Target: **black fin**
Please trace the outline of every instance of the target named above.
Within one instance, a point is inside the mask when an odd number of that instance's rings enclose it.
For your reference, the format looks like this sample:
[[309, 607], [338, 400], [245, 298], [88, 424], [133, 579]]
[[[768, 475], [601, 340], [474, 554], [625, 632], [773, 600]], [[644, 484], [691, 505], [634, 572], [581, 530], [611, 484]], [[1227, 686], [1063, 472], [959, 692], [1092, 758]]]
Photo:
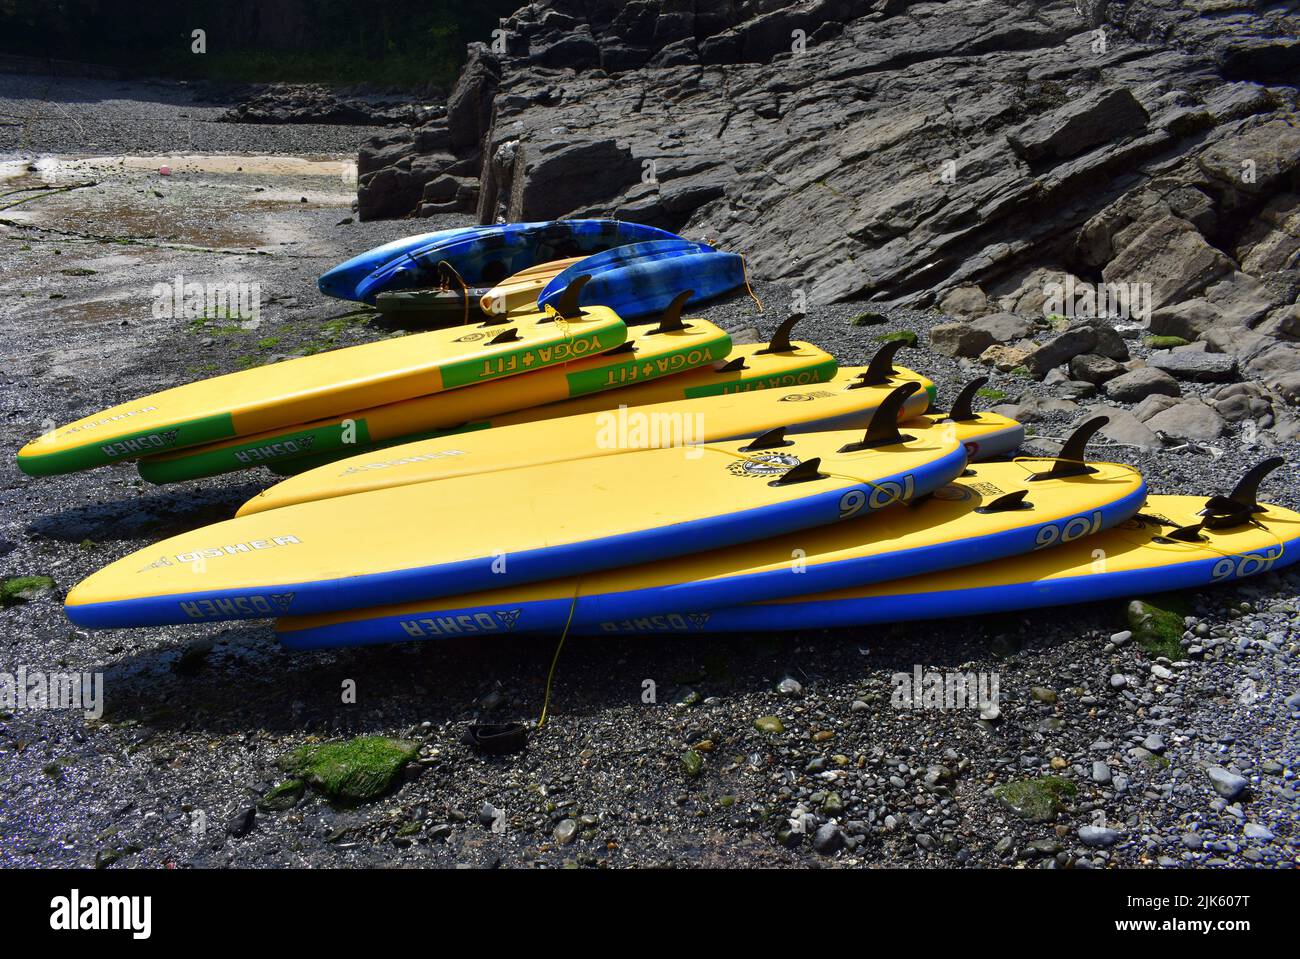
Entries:
[[988, 382], [988, 377], [982, 375], [967, 383], [961, 390], [952, 405], [950, 412], [940, 418], [955, 422], [964, 422], [977, 419], [980, 414], [973, 412], [973, 401], [976, 393], [982, 386]]
[[462, 735], [463, 742], [480, 750], [489, 755], [505, 755], [521, 751], [526, 747], [528, 739], [528, 730], [523, 724], [517, 722], [494, 724], [470, 724]]
[[572, 319], [581, 316], [582, 312], [578, 302], [582, 289], [591, 279], [591, 274], [581, 274], [572, 280], [561, 295], [554, 308], [561, 318]]
[[785, 427], [776, 427], [761, 434], [748, 445], [740, 448], [740, 452], [753, 452], [772, 449], [791, 445], [791, 441], [785, 439]]
[[1021, 489], [1001, 496], [975, 509], [975, 513], [984, 514], [1033, 509], [1033, 504], [1026, 501], [1029, 489]]
[[1256, 501], [1259, 483], [1270, 473], [1285, 463], [1284, 457], [1274, 457], [1259, 463], [1247, 472], [1228, 496], [1213, 496], [1206, 503], [1205, 508], [1198, 514], [1220, 524], [1231, 519], [1231, 525], [1236, 525], [1247, 520], [1250, 516], [1264, 510]]
[[1163, 534], [1158, 538], [1183, 542], [1199, 542], [1202, 538], [1201, 534], [1204, 524], [1199, 523], [1186, 526], [1180, 527], [1166, 534]]
[[1028, 478], [1032, 481], [1051, 479], [1058, 479], [1095, 473], [1095, 469], [1084, 463], [1086, 445], [1097, 432], [1109, 423], [1109, 418], [1105, 416], [1097, 416], [1080, 425], [1065, 442], [1051, 469], [1045, 472], [1035, 474]]
[[837, 451], [842, 453], [853, 452], [885, 445], [902, 443], [915, 437], [899, 433], [898, 424], [905, 401], [914, 393], [922, 389], [917, 381], [908, 381], [897, 387], [885, 398], [874, 412], [868, 429], [862, 441], [845, 445]]
[[794, 313], [781, 323], [766, 346], [756, 352], [758, 355], [776, 353], [792, 352], [793, 348], [790, 339], [790, 333], [794, 327], [807, 314], [799, 313]]
[[771, 481], [768, 485], [776, 487], [825, 478], [819, 471], [821, 457], [815, 457], [799, 463], [779, 478]]
[[858, 380], [851, 388], [883, 384], [893, 375], [897, 372], [893, 365], [894, 358], [899, 349], [909, 345], [905, 340], [893, 340], [885, 343], [870, 360], [866, 370], [858, 376]]
[[735, 372], [747, 369], [745, 357], [741, 356], [730, 360], [716, 370], [717, 373], [724, 373]]
[[694, 294], [694, 290], [686, 290], [676, 295], [660, 316], [660, 323], [650, 333], [666, 333], [687, 329], [681, 318], [682, 309]]
[[509, 327], [499, 333], [488, 342], [488, 345], [494, 345], [508, 343], [517, 341], [521, 338], [518, 329], [514, 327]]

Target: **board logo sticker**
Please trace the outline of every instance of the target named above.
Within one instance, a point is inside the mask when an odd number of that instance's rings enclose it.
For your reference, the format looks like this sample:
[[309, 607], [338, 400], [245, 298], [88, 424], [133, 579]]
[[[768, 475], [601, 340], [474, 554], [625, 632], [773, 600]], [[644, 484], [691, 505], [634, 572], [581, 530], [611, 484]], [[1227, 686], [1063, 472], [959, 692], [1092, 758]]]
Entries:
[[504, 625], [507, 631], [513, 630], [520, 616], [521, 610], [517, 608], [509, 610], [500, 610], [496, 611], [496, 615]]
[[1247, 577], [1270, 569], [1282, 553], [1281, 547], [1277, 547], [1260, 553], [1247, 553], [1237, 557], [1228, 556], [1217, 561], [1212, 569], [1211, 575], [1213, 580], [1217, 582], [1231, 579]]
[[172, 564], [170, 560], [167, 556], [161, 556], [159, 559], [138, 570], [137, 572], [144, 572], [152, 569], [156, 569], [166, 567], [170, 567]]
[[453, 342], [461, 343], [466, 342], [476, 342], [482, 340], [499, 332], [495, 330], [477, 331], [466, 334], [453, 340]]
[[780, 398], [779, 402], [802, 402], [809, 401], [820, 398], [826, 398], [836, 395], [828, 391], [812, 391], [814, 392], [786, 394]]
[[271, 599], [282, 613], [288, 613], [291, 605], [295, 597], [295, 593], [288, 593], [286, 594], [271, 594]]
[[746, 459], [728, 464], [727, 469], [732, 475], [754, 478], [764, 477], [769, 478], [781, 475], [801, 463], [800, 458], [792, 454], [774, 453], [758, 453]]
[[711, 614], [706, 612], [704, 613], [691, 613], [686, 615], [693, 626], [698, 629], [702, 629], [709, 621]]

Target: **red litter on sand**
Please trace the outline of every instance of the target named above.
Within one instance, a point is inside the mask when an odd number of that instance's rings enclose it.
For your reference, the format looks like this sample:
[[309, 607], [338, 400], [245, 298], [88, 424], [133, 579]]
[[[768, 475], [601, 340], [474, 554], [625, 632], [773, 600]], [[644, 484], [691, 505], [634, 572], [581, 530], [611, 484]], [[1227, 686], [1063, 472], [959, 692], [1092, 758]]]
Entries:
[[163, 176], [170, 176], [172, 172], [170, 166], [163, 165], [159, 169], [159, 174]]

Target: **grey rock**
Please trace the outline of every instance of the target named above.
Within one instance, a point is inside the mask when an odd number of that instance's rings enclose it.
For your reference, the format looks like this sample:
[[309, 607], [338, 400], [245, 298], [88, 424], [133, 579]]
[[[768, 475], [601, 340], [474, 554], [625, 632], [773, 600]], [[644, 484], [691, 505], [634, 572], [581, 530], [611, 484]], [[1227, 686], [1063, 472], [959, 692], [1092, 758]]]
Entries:
[[976, 329], [971, 325], [963, 323], [952, 323], [933, 326], [929, 332], [930, 345], [937, 352], [950, 357], [978, 357], [986, 349], [994, 343], [994, 338], [988, 332]]
[[1008, 139], [1018, 154], [1032, 164], [1049, 158], [1064, 159], [1119, 137], [1135, 134], [1145, 129], [1148, 119], [1146, 111], [1128, 88], [1121, 87], [1095, 91], [1081, 98], [1071, 100], [1065, 105], [1007, 134]]
[[1212, 787], [1217, 794], [1230, 801], [1237, 799], [1245, 792], [1248, 786], [1248, 780], [1219, 766], [1212, 766], [1207, 768], [1206, 772]]
[[1043, 377], [1049, 370], [1068, 362], [1075, 357], [1088, 352], [1096, 345], [1097, 335], [1092, 329], [1084, 327], [1065, 331], [1030, 353], [1025, 359], [1024, 364], [1035, 376]]
[[1091, 825], [1085, 825], [1078, 828], [1078, 835], [1081, 842], [1086, 846], [1094, 848], [1107, 848], [1115, 844], [1119, 838], [1119, 834], [1116, 830], [1106, 827]]
[[813, 839], [813, 847], [819, 854], [830, 855], [842, 848], [844, 841], [844, 836], [840, 827], [834, 823], [825, 823], [816, 830]]
[[1199, 399], [1187, 400], [1152, 417], [1144, 424], [1153, 431], [1181, 439], [1203, 442], [1210, 442], [1221, 436], [1226, 426], [1222, 418], [1213, 408]]
[[1070, 372], [1075, 379], [1087, 382], [1091, 384], [1100, 384], [1119, 376], [1126, 372], [1124, 367], [1115, 360], [1095, 354], [1086, 354], [1076, 357], [1070, 361]]
[[1173, 396], [1181, 396], [1181, 389], [1174, 377], [1164, 371], [1148, 367], [1144, 367], [1127, 372], [1106, 382], [1104, 388], [1105, 395], [1121, 402], [1135, 403], [1153, 394]]
[[1153, 354], [1147, 361], [1150, 366], [1164, 371], [1179, 379], [1197, 382], [1230, 382], [1237, 377], [1237, 361], [1234, 356], [1219, 353], [1160, 351]]
[[1104, 785], [1110, 784], [1112, 780], [1112, 771], [1107, 763], [1100, 761], [1094, 761], [1091, 770], [1091, 777], [1093, 781], [1099, 784]]

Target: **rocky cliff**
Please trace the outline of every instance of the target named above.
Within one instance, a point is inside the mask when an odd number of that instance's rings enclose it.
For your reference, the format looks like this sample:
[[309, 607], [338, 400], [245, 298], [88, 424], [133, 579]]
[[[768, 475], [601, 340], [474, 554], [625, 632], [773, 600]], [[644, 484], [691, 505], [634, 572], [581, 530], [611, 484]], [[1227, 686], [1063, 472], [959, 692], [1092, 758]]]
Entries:
[[[363, 218], [475, 210], [482, 221], [607, 214], [663, 226], [746, 253], [755, 274], [802, 290], [811, 305], [856, 298], [913, 305], [938, 304], [964, 320], [1005, 310], [1043, 315], [1044, 288], [1054, 280], [1099, 292], [1123, 289], [1145, 296], [1152, 332], [1197, 342], [1192, 351], [1226, 353], [1255, 379], [1294, 398], [1300, 391], [1296, 269], [1300, 246], [1299, 3], [1243, 0], [969, 0], [942, 2], [899, 0], [632, 0], [551, 0], [520, 8], [487, 44], [476, 45], [442, 118], [369, 144], [361, 152], [360, 208]], [[969, 353], [980, 334], [951, 348]]]

